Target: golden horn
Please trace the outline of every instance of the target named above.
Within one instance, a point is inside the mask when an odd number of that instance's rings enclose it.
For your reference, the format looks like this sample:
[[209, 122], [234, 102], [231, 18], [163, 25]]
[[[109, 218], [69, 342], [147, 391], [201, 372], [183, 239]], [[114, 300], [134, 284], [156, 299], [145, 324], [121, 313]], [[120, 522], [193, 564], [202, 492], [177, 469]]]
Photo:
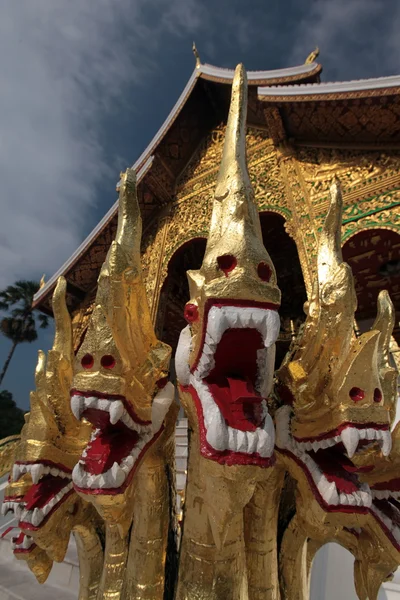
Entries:
[[142, 223], [137, 195], [136, 180], [136, 172], [132, 169], [127, 169], [122, 178], [119, 193], [118, 222], [115, 241], [124, 248], [128, 255], [130, 254], [134, 260], [137, 259], [140, 261], [140, 245], [142, 230]]
[[72, 326], [70, 317], [66, 302], [66, 294], [67, 284], [64, 277], [60, 276], [53, 294], [52, 303], [53, 311], [55, 322], [55, 335], [52, 349], [69, 360], [70, 362], [72, 355]]
[[[258, 238], [262, 241], [260, 222], [247, 167], [246, 148], [247, 91], [247, 76], [243, 64], [236, 66], [232, 87], [232, 96], [227, 124], [222, 158], [216, 185], [215, 199], [208, 243], [213, 246], [215, 238], [219, 239], [224, 230], [224, 221], [228, 218], [230, 222], [233, 216], [239, 219], [245, 219], [250, 222]], [[224, 204], [224, 211], [222, 211], [222, 204]]]
[[343, 203], [340, 182], [336, 177], [330, 186], [330, 206], [320, 235], [318, 247], [318, 279], [320, 288], [331, 278], [338, 268], [343, 262], [341, 246], [342, 205]]
[[377, 315], [374, 323], [372, 327], [373, 330], [377, 330], [381, 332], [381, 336], [379, 342], [379, 358], [380, 368], [386, 368], [392, 366], [390, 365], [389, 352], [390, 340], [393, 330], [395, 322], [395, 313], [393, 304], [387, 290], [382, 290], [379, 294], [377, 302]]

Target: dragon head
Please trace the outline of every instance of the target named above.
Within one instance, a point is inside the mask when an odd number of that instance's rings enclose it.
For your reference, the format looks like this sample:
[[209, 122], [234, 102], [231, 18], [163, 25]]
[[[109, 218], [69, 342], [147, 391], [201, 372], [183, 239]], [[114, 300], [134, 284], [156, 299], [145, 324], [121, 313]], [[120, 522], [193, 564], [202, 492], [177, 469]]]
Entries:
[[[18, 529], [17, 534], [11, 538], [11, 545], [15, 558], [25, 561], [39, 583], [44, 583], [49, 575], [54, 561], [49, 557], [45, 551], [39, 548], [31, 536], [24, 533]], [[4, 500], [1, 509], [3, 515], [10, 513], [16, 515], [21, 514], [24, 508], [24, 496], [32, 485], [31, 477], [27, 474], [20, 476], [19, 481], [14, 481], [11, 474], [5, 491]]]
[[133, 170], [128, 169], [122, 178], [119, 197], [118, 227], [115, 240], [111, 245], [99, 276], [95, 305], [85, 337], [76, 355], [70, 406], [77, 419], [89, 421], [94, 428], [91, 438], [73, 472], [74, 488], [88, 501], [93, 503], [102, 516], [114, 522], [124, 521], [128, 527], [132, 519], [133, 476], [142, 459], [163, 431], [165, 418], [173, 399], [174, 389], [171, 383], [166, 383], [171, 349], [156, 338], [151, 319], [141, 271], [140, 248], [142, 226], [136, 190], [136, 178]]
[[389, 456], [385, 457], [373, 447], [367, 448], [356, 457], [357, 465], [364, 467], [365, 471], [362, 477], [371, 489], [372, 501], [367, 522], [360, 533], [355, 566], [355, 581], [357, 590], [365, 590], [364, 598], [376, 598], [381, 584], [391, 578], [400, 563], [400, 422], [392, 432], [393, 445]]
[[35, 375], [36, 390], [30, 396], [30, 415], [21, 433], [21, 441], [16, 451], [12, 474], [14, 486], [23, 485], [27, 478], [31, 481], [16, 509], [19, 528], [54, 560], [63, 561], [66, 552], [71, 531], [75, 524], [83, 520], [86, 509], [74, 491], [72, 481], [72, 471], [90, 435], [90, 425], [77, 422], [69, 407], [69, 391], [72, 380], [72, 334], [71, 323], [65, 300], [66, 280], [60, 277], [53, 296], [53, 307], [56, 327], [54, 343], [47, 356], [40, 350]]
[[394, 322], [393, 306], [386, 291], [381, 292], [378, 299], [378, 315], [370, 331], [356, 338], [353, 332], [353, 327], [356, 299], [351, 269], [342, 260], [340, 240], [342, 200], [339, 182], [335, 180], [331, 187], [331, 204], [320, 236], [317, 257], [318, 276], [313, 295], [306, 309], [307, 317], [302, 336], [278, 372], [278, 395], [285, 404], [276, 412], [277, 446], [281, 455], [288, 457], [292, 465], [296, 463], [297, 476], [302, 470], [308, 482], [303, 490], [317, 501], [325, 517], [335, 522], [335, 513], [340, 513], [338, 520], [342, 525], [344, 515], [367, 514], [372, 501], [368, 484], [359, 480], [364, 467], [358, 467], [351, 461], [356, 452], [368, 445], [378, 445], [384, 455], [388, 455], [391, 448], [390, 421], [396, 395], [396, 371], [389, 366], [388, 355], [389, 342]]
[[259, 217], [247, 168], [246, 151], [247, 79], [243, 65], [238, 65], [234, 76], [231, 101], [222, 159], [216, 186], [209, 234], [204, 258], [200, 270], [187, 272], [191, 297], [184, 312], [188, 325], [181, 333], [175, 360], [182, 401], [192, 424], [199, 435], [201, 456], [222, 465], [246, 465], [269, 466], [273, 461], [274, 431], [273, 423], [268, 411], [266, 399], [271, 390], [274, 367], [275, 344], [281, 324], [277, 311], [280, 304], [280, 293], [273, 264], [263, 244]]

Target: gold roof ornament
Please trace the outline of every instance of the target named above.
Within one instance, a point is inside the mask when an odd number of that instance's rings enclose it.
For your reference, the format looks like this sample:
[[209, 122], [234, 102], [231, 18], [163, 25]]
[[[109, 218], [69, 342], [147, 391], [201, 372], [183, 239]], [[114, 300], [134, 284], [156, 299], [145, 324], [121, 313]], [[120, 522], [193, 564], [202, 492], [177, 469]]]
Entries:
[[199, 53], [196, 46], [195, 42], [193, 40], [192, 49], [193, 53], [195, 57], [196, 63], [195, 62], [196, 68], [200, 68], [201, 64], [201, 61]]
[[43, 274], [40, 280], [39, 289], [42, 289], [45, 285], [46, 284], [45, 279], [45, 274]]
[[307, 57], [304, 64], [310, 64], [315, 62], [317, 57], [318, 57], [320, 52], [318, 47], [316, 47]]

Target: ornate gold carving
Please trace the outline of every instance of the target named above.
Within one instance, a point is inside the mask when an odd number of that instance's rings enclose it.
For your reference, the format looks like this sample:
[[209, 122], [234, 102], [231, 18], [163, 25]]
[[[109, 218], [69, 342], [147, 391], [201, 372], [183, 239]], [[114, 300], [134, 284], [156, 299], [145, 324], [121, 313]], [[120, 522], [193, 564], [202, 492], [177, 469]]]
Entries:
[[201, 64], [201, 59], [194, 41], [193, 40], [192, 49], [193, 53], [195, 57], [196, 63], [196, 68], [200, 68]]
[[314, 63], [316, 59], [319, 55], [319, 51], [320, 52], [318, 47], [316, 47], [307, 57], [305, 61], [305, 64], [309, 64]]
[[14, 461], [14, 454], [20, 440], [20, 435], [14, 435], [0, 440], [0, 477], [4, 476], [11, 468]]

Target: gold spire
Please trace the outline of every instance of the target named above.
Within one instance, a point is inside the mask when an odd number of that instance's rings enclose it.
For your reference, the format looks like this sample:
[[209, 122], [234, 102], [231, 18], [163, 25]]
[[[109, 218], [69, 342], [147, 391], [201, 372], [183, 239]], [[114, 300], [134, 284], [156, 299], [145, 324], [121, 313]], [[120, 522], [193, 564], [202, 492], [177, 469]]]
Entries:
[[304, 64], [310, 64], [314, 62], [319, 55], [319, 51], [320, 52], [318, 47], [316, 47], [308, 56], [306, 59]]
[[201, 64], [201, 60], [195, 42], [193, 41], [192, 49], [196, 60], [196, 68], [200, 68]]

